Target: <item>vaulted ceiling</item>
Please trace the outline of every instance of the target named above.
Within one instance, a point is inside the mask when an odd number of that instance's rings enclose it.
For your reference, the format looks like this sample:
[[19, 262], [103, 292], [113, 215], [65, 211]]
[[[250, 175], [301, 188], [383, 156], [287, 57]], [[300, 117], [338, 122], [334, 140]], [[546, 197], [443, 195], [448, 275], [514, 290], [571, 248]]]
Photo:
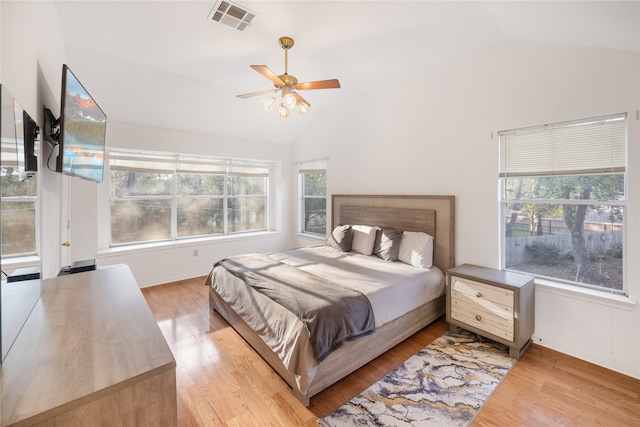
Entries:
[[[438, 65], [488, 48], [506, 40], [521, 40], [640, 52], [640, 2], [634, 1], [237, 1], [239, 5], [255, 13], [252, 23], [243, 32], [207, 18], [216, 1], [166, 1], [56, 1], [67, 52], [67, 63], [112, 120], [165, 128], [286, 143], [292, 143], [322, 110], [380, 90], [396, 89], [401, 93], [410, 92], [409, 78]], [[238, 94], [272, 88], [272, 83], [250, 68], [249, 64], [266, 64], [277, 74], [284, 73], [284, 55], [277, 38], [285, 35], [295, 38], [295, 46], [289, 51], [289, 73], [304, 81], [338, 78], [343, 88], [302, 92], [312, 109], [302, 116], [295, 112], [287, 119], [279, 119], [275, 112], [267, 113], [259, 106], [262, 98], [238, 99]]]

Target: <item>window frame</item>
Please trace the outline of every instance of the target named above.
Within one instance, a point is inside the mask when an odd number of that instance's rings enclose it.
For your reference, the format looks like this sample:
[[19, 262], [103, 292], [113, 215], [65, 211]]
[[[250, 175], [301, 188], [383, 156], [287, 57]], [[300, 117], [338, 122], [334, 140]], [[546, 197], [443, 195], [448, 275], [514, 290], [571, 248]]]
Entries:
[[[192, 194], [186, 195], [179, 192], [179, 179], [173, 179], [173, 185], [175, 189], [175, 196], [172, 202], [175, 207], [172, 211], [173, 216], [175, 216], [175, 221], [172, 217], [172, 224], [174, 234], [177, 240], [199, 238], [205, 238], [213, 236], [225, 235], [227, 228], [227, 219], [225, 215], [227, 203], [226, 195], [227, 193], [227, 182], [225, 174], [216, 173], [209, 174], [207, 175], [218, 176], [223, 176], [222, 189], [222, 194]], [[213, 201], [217, 200], [222, 202], [223, 212], [223, 217], [222, 232], [216, 233], [201, 234], [185, 236], [179, 236], [178, 223], [180, 199], [199, 199]], [[187, 175], [205, 175], [201, 174], [178, 172], [175, 175], [176, 177], [182, 174]]]
[[[252, 232], [266, 231], [269, 227], [268, 221], [269, 215], [269, 205], [268, 201], [269, 187], [269, 182], [268, 177], [262, 177], [264, 180], [263, 182], [264, 194], [232, 194], [231, 191], [230, 179], [235, 176], [238, 177], [244, 177], [253, 178], [261, 176], [252, 176], [241, 173], [235, 173], [232, 171], [225, 177], [224, 204], [224, 212], [225, 234], [236, 234]], [[264, 227], [257, 229], [234, 231], [232, 232], [228, 230], [232, 227], [229, 223], [229, 200], [252, 199], [259, 197], [264, 197]]]
[[[513, 130], [498, 132], [500, 172], [498, 180], [499, 200], [499, 227], [500, 239], [499, 243], [500, 265], [502, 270], [527, 274], [551, 282], [566, 284], [578, 288], [585, 288], [603, 292], [628, 296], [627, 264], [628, 234], [627, 230], [628, 182], [627, 164], [628, 160], [628, 117], [625, 113], [577, 120], [549, 125], [529, 127], [521, 130], [527, 132], [538, 129], [551, 129], [559, 127], [586, 124], [593, 122], [605, 122], [609, 120], [623, 119], [624, 129], [624, 150], [622, 164], [619, 156], [608, 164], [609, 159], [605, 160], [601, 169], [578, 169], [574, 171], [563, 170], [554, 172], [535, 173], [518, 173], [509, 175], [506, 171], [503, 143], [501, 139], [504, 134], [512, 134], [520, 130]], [[611, 288], [601, 285], [570, 280], [508, 268], [507, 263], [507, 216], [510, 211], [509, 206], [514, 204], [522, 204], [556, 206], [569, 205], [576, 206], [581, 205], [617, 208], [622, 210], [622, 233], [621, 289]], [[506, 193], [506, 185], [507, 179], [520, 178], [541, 178], [546, 177], [555, 178], [571, 176], [576, 177], [597, 176], [615, 174], [622, 176], [624, 193], [622, 199], [599, 199], [527, 198], [510, 198]]]
[[[39, 257], [40, 221], [40, 195], [39, 174], [37, 174], [24, 180], [18, 184], [25, 189], [21, 195], [2, 196], [2, 203], [32, 203], [34, 211], [34, 221], [33, 225], [34, 235], [33, 243], [35, 251], [9, 254], [2, 254], [2, 259], [9, 259], [18, 260], [22, 258], [35, 257]], [[2, 161], [0, 166], [3, 168], [11, 169], [11, 175], [19, 176], [19, 169], [15, 142], [10, 142], [2, 141], [1, 145], [2, 155]], [[33, 192], [29, 190], [33, 186]]]
[[[131, 151], [123, 149], [109, 149], [107, 155], [109, 170], [109, 195], [108, 212], [110, 228], [108, 236], [109, 248], [120, 248], [150, 243], [169, 242], [225, 236], [266, 231], [270, 229], [269, 216], [270, 202], [269, 191], [270, 181], [274, 175], [275, 162], [271, 161], [224, 158], [209, 156], [199, 156], [137, 151]], [[112, 227], [113, 221], [111, 208], [113, 202], [118, 200], [169, 200], [171, 212], [169, 238], [118, 243], [114, 243]], [[170, 183], [170, 195], [147, 195], [119, 196], [115, 195], [112, 175], [113, 163], [113, 158], [118, 156], [133, 159], [138, 155], [141, 159], [145, 156], [157, 156], [163, 158], [170, 167], [171, 171], [164, 171], [169, 175]], [[250, 171], [255, 170], [257, 174], [264, 178], [264, 212], [264, 227], [248, 230], [232, 231], [228, 221], [229, 177], [237, 174], [233, 172], [234, 167]], [[179, 200], [184, 198], [214, 199], [223, 201], [223, 231], [219, 233], [214, 233], [180, 236], [178, 232], [178, 212]], [[179, 174], [206, 175], [224, 175], [223, 186], [223, 194], [182, 194], [179, 190], [178, 178]], [[183, 164], [191, 162], [192, 166], [185, 169]], [[213, 168], [208, 172], [204, 172], [208, 164]], [[142, 170], [130, 169], [134, 172], [145, 172]]]
[[[312, 161], [302, 162], [298, 164], [299, 211], [298, 226], [298, 232], [304, 235], [315, 237], [326, 237], [327, 233], [327, 220], [328, 204], [326, 180], [327, 174], [326, 159], [321, 159]], [[324, 233], [317, 233], [306, 229], [306, 199], [323, 199], [325, 202], [325, 229]], [[325, 178], [325, 183], [324, 194], [320, 195], [306, 195], [306, 183], [305, 176], [308, 174], [324, 174]]]

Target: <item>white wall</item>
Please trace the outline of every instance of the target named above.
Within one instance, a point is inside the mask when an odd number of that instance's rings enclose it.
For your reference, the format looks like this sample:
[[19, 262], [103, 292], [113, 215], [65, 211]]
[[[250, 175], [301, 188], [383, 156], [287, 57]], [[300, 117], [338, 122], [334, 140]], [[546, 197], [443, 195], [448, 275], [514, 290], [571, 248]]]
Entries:
[[[640, 258], [639, 215], [640, 204], [638, 126], [640, 60], [637, 54], [566, 46], [512, 41], [402, 81], [379, 90], [346, 106], [327, 111], [308, 130], [295, 146], [294, 161], [328, 156], [328, 193], [397, 194], [451, 194], [456, 196], [456, 262], [499, 268], [498, 159], [497, 131], [629, 111], [629, 147], [627, 247], [629, 295], [634, 302], [640, 298], [640, 272], [636, 261]], [[640, 377], [640, 317], [638, 305], [611, 302], [598, 298], [559, 292], [541, 285], [536, 290], [536, 342], [633, 376]]]

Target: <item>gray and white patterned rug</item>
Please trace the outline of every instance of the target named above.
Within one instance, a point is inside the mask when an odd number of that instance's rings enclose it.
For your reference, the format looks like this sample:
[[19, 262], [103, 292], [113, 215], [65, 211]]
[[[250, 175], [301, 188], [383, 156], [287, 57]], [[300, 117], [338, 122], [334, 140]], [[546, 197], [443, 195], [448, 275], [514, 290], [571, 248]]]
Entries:
[[498, 343], [470, 333], [452, 334], [447, 332], [392, 371], [379, 381], [326, 417], [317, 421], [322, 427], [372, 426], [467, 426], [473, 419], [515, 363], [515, 359], [508, 357], [508, 348]]

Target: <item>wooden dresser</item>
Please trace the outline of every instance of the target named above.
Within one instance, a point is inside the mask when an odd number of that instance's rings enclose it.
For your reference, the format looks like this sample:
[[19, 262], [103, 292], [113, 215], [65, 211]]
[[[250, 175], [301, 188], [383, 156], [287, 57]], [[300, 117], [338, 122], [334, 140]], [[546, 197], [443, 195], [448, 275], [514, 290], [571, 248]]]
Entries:
[[452, 332], [457, 332], [460, 327], [509, 346], [511, 357], [518, 359], [530, 344], [534, 329], [534, 278], [529, 276], [491, 269], [467, 264], [448, 269], [447, 276], [446, 309], [446, 318]]
[[175, 426], [177, 422], [175, 360], [132, 274], [126, 265], [116, 265], [47, 280], [43, 282], [43, 293], [2, 365], [2, 426]]

